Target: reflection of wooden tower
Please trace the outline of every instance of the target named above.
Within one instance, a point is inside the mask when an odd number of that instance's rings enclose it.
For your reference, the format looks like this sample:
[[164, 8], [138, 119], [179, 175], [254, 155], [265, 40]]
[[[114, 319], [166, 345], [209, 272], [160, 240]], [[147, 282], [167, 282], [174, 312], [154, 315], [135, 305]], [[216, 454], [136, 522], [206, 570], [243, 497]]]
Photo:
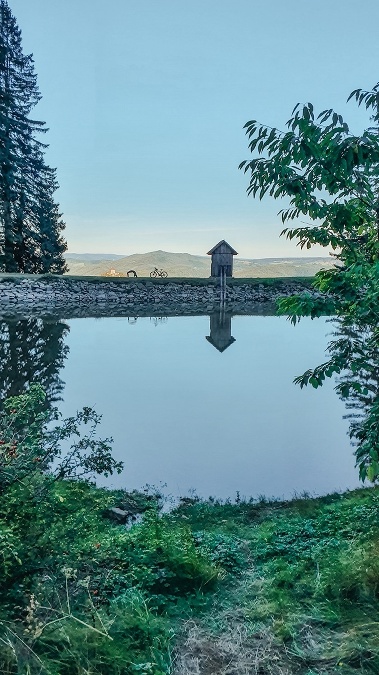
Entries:
[[224, 273], [226, 277], [232, 277], [233, 269], [233, 256], [238, 254], [225, 240], [222, 240], [207, 253], [212, 256], [211, 269], [211, 277], [220, 277], [222, 272]]
[[227, 314], [224, 312], [216, 312], [210, 315], [210, 336], [206, 336], [206, 339], [220, 352], [224, 351], [236, 340], [231, 334], [231, 328], [232, 318], [231, 314]]

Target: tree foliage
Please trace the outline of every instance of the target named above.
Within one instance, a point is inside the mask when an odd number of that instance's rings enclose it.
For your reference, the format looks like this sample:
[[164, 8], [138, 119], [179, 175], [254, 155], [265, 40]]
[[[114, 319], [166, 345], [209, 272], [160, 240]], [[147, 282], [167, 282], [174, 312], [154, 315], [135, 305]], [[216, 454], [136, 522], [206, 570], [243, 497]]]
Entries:
[[282, 222], [286, 226], [281, 233], [301, 248], [310, 249], [317, 244], [333, 252], [336, 265], [331, 269], [316, 273], [313, 292], [281, 299], [278, 306], [279, 313], [288, 315], [294, 324], [303, 316], [318, 317], [326, 314], [338, 317], [338, 336], [329, 346], [330, 359], [326, 363], [309, 370], [294, 381], [303, 386], [309, 384], [315, 387], [321, 386], [327, 376], [341, 375], [336, 391], [345, 399], [351, 396], [365, 398], [363, 419], [351, 423], [350, 434], [357, 446], [356, 455], [361, 477], [375, 480], [379, 478], [379, 401], [378, 386], [373, 384], [372, 373], [378, 369], [379, 324], [379, 82], [372, 91], [354, 90], [348, 98], [365, 107], [370, 117], [366, 128], [361, 135], [352, 134], [348, 125], [341, 115], [330, 109], [316, 115], [312, 103], [295, 106], [285, 132], [251, 121], [245, 125], [251, 152], [257, 156], [240, 164], [240, 168], [251, 175], [247, 193], [262, 200], [265, 194], [288, 200], [289, 205], [280, 211]]
[[[241, 163], [240, 168], [251, 174], [247, 193], [261, 198], [267, 193], [276, 198], [289, 198], [289, 207], [280, 211], [283, 224], [305, 215], [312, 223], [285, 229], [281, 232], [291, 239], [297, 239], [299, 247], [310, 249], [315, 243], [338, 251], [337, 259], [346, 264], [360, 260], [362, 256], [371, 263], [378, 255], [379, 216], [378, 185], [379, 150], [379, 136], [376, 128], [368, 127], [361, 136], [351, 134], [348, 125], [340, 115], [331, 110], [322, 111], [316, 118], [311, 102], [301, 107], [298, 103], [287, 123], [288, 132], [284, 132], [260, 125], [254, 119], [245, 125], [251, 152], [258, 151], [258, 157]], [[379, 83], [372, 92], [354, 91], [349, 98], [355, 96], [359, 104], [364, 103], [376, 117], [379, 101]]]
[[46, 272], [63, 273], [66, 269], [63, 253], [67, 248], [62, 236], [64, 226], [58, 206], [54, 200], [54, 194], [58, 186], [55, 170], [47, 166], [44, 157], [46, 146], [38, 137], [47, 131], [44, 122], [31, 119], [30, 114], [40, 98], [32, 56], [22, 53], [21, 33], [6, 0], [0, 0], [0, 267], [2, 271], [38, 273]]
[[[46, 396], [41, 386], [34, 383], [26, 393], [6, 399], [0, 414], [0, 494], [16, 482], [35, 485], [39, 475], [46, 474], [55, 480], [66, 479], [90, 478], [102, 474], [107, 476], [122, 470], [122, 464], [113, 459], [111, 452], [110, 439], [98, 439], [95, 432], [102, 418], [91, 408], [85, 407], [74, 415], [62, 421], [58, 409], [46, 410], [44, 405]], [[53, 420], [60, 420], [59, 424], [54, 425]]]

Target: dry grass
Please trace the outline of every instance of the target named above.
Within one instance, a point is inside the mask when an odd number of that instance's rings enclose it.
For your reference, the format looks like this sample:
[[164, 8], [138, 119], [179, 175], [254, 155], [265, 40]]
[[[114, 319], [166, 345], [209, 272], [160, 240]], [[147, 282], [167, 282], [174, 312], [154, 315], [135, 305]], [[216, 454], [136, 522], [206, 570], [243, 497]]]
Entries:
[[195, 622], [191, 621], [184, 626], [185, 636], [174, 652], [172, 675], [333, 675], [337, 672], [341, 675], [356, 673], [378, 672], [370, 665], [375, 653], [364, 649], [365, 636], [353, 634], [348, 631], [330, 631], [320, 630], [310, 623], [304, 622], [294, 639], [285, 644], [277, 639], [269, 628], [251, 632], [248, 623], [234, 619], [223, 632], [215, 634]]
[[221, 631], [213, 631], [194, 621], [187, 621], [183, 628], [184, 636], [178, 644], [174, 653], [172, 675], [336, 675], [352, 675], [356, 673], [377, 673], [377, 659], [379, 644], [379, 636], [375, 639], [377, 625], [369, 624], [334, 630], [318, 625], [313, 617], [300, 619], [296, 633], [292, 638], [284, 642], [275, 635], [275, 626], [256, 629], [246, 620], [242, 613], [231, 612], [228, 626]]
[[293, 669], [290, 657], [285, 648], [276, 646], [274, 637], [268, 629], [251, 633], [247, 624], [242, 621], [238, 622], [234, 620], [225, 631], [217, 635], [209, 633], [194, 622], [188, 622], [185, 627], [186, 636], [181, 644], [177, 648], [174, 657], [173, 675], [291, 675], [297, 671]]

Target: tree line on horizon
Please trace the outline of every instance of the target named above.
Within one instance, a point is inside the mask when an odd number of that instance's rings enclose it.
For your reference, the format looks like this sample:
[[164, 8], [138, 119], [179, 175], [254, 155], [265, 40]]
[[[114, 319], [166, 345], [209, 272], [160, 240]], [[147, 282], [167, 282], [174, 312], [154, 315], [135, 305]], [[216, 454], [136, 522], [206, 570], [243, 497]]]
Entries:
[[67, 270], [63, 253], [68, 248], [62, 234], [65, 227], [59, 207], [54, 198], [58, 185], [55, 169], [48, 166], [45, 160], [45, 151], [48, 146], [40, 138], [47, 130], [45, 123], [31, 118], [30, 114], [41, 98], [32, 55], [24, 55], [22, 47], [21, 32], [6, 0], [0, 0], [0, 271], [18, 273], [44, 273], [48, 272], [61, 274]]

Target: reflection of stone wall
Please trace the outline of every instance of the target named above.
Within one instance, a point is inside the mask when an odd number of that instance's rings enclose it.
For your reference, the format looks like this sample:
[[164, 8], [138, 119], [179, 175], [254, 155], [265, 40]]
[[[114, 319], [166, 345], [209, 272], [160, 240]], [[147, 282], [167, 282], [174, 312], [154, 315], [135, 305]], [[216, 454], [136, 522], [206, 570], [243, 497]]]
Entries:
[[[203, 284], [173, 281], [167, 280], [166, 284], [160, 281], [127, 279], [118, 281], [107, 279], [103, 281], [74, 280], [66, 277], [43, 280], [28, 278], [13, 281], [3, 279], [0, 284], [0, 316], [14, 315], [43, 316], [48, 314], [65, 316], [118, 315], [148, 314], [183, 313], [210, 313], [216, 309], [220, 301], [220, 290], [218, 284], [213, 281], [204, 280]], [[315, 294], [310, 288], [309, 282], [279, 280], [269, 284], [261, 283], [243, 283], [234, 281], [227, 285], [226, 308], [233, 313], [254, 313], [254, 307], [259, 306], [273, 307], [276, 299], [282, 296], [305, 291]]]

